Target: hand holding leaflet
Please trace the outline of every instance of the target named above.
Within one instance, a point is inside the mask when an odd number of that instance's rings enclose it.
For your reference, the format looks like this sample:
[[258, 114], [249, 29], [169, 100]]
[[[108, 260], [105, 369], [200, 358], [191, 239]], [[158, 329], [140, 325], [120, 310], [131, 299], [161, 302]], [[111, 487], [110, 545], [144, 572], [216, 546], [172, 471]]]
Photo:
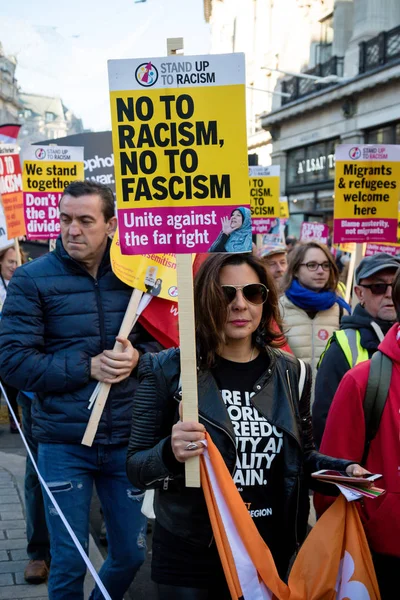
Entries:
[[349, 475], [344, 471], [322, 470], [311, 474], [312, 477], [321, 481], [334, 484], [339, 488], [348, 501], [358, 500], [362, 497], [375, 498], [379, 496], [385, 492], [385, 490], [374, 486], [374, 482], [383, 476], [380, 474], [374, 474], [366, 472], [357, 477]]
[[357, 477], [348, 475], [345, 471], [323, 470], [312, 473], [312, 477], [322, 480], [327, 480], [333, 482], [340, 482], [346, 485], [350, 484], [368, 488], [373, 486], [374, 481], [382, 477], [381, 474], [364, 473]]

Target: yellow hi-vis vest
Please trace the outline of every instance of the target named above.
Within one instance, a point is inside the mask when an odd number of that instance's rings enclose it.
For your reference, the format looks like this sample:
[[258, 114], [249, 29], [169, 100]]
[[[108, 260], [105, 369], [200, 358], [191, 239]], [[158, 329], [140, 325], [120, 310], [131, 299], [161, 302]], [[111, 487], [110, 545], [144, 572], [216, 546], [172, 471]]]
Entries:
[[351, 368], [364, 361], [369, 360], [368, 352], [361, 344], [361, 336], [359, 330], [349, 329], [344, 330], [339, 330], [334, 333], [328, 342], [325, 350], [320, 359], [318, 366], [319, 367], [331, 343], [335, 339], [342, 350], [346, 358], [350, 368]]

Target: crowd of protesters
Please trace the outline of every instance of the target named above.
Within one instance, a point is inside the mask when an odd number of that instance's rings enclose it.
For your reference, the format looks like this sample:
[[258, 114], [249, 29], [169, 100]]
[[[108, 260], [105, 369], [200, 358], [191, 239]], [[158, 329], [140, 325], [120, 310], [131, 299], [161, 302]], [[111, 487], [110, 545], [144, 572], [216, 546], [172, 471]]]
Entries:
[[[180, 349], [165, 349], [139, 324], [126, 339], [118, 334], [132, 291], [113, 274], [110, 261], [111, 238], [116, 228], [113, 193], [104, 185], [87, 181], [69, 184], [60, 202], [61, 233], [54, 250], [17, 268], [14, 248], [0, 255], [2, 316], [0, 326], [0, 376], [17, 416], [17, 400], [22, 409], [22, 428], [41, 474], [84, 549], [88, 549], [90, 505], [94, 484], [99, 496], [107, 532], [108, 554], [99, 574], [112, 600], [121, 600], [143, 562], [146, 554], [146, 518], [141, 509], [145, 491], [155, 489], [152, 572], [160, 600], [201, 600], [230, 598], [202, 490], [185, 487], [184, 464], [190, 457], [203, 455], [206, 431], [219, 450], [245, 503], [256, 511], [267, 504], [273, 513], [255, 521], [259, 533], [270, 549], [281, 579], [287, 579], [293, 557], [308, 533], [309, 490], [313, 488], [318, 516], [332, 501], [325, 488], [311, 478], [312, 471], [332, 468], [358, 477], [368, 472], [383, 474], [379, 485], [387, 491], [381, 499], [365, 499], [359, 508], [369, 542], [383, 599], [388, 599], [400, 563], [399, 396], [395, 388], [399, 374], [400, 259], [383, 253], [362, 260], [357, 268], [353, 293], [359, 302], [353, 312], [344, 298], [337, 263], [328, 247], [316, 242], [299, 243], [293, 236], [282, 246], [254, 249], [252, 254], [229, 254], [229, 249], [206, 257], [195, 276], [194, 288], [199, 404], [199, 423], [181, 421]], [[29, 584], [48, 580], [49, 600], [82, 600], [86, 566], [50, 500], [43, 494], [36, 474], [28, 458], [25, 479], [28, 557], [24, 578]], [[377, 351], [390, 361], [391, 376], [379, 425], [367, 447], [363, 405], [369, 382], [370, 359]], [[89, 420], [88, 402], [98, 382], [111, 384], [110, 394], [92, 447], [80, 444]], [[245, 480], [240, 463], [250, 464], [254, 452], [262, 453], [268, 443], [277, 449], [266, 483]], [[249, 419], [265, 426], [255, 448], [239, 442], [240, 429]], [[91, 600], [103, 598], [97, 585], [91, 593]], [[116, 339], [123, 350], [112, 350]]]

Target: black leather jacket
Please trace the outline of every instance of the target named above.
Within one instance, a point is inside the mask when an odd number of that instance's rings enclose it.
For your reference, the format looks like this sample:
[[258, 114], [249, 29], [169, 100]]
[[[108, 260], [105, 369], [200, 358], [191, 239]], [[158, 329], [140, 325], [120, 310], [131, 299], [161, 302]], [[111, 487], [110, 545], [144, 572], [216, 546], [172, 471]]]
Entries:
[[[133, 484], [142, 489], [155, 488], [155, 514], [160, 525], [175, 535], [186, 538], [200, 545], [208, 545], [212, 538], [212, 531], [202, 490], [197, 488], [186, 488], [184, 480], [184, 466], [176, 460], [172, 452], [170, 438], [172, 426], [178, 419], [180, 361], [179, 350], [171, 349], [155, 354], [146, 354], [141, 360], [139, 370], [140, 385], [135, 395], [130, 439], [127, 458], [127, 474]], [[310, 473], [320, 469], [333, 469], [344, 470], [351, 462], [327, 457], [315, 451], [312, 436], [310, 409], [311, 374], [308, 366], [304, 391], [300, 400], [298, 387], [299, 373], [299, 363], [296, 358], [280, 351], [267, 349], [266, 371], [253, 387], [255, 395], [250, 399], [256, 409], [272, 424], [283, 430], [284, 482], [284, 502], [285, 530], [281, 533], [287, 541], [289, 555], [293, 553], [306, 535], [309, 506], [308, 490]], [[199, 421], [203, 423], [223, 457], [229, 470], [234, 473], [236, 458], [236, 444], [232, 424], [214, 378], [209, 370], [199, 369], [198, 376]], [[332, 494], [333, 485], [319, 484], [317, 490]]]

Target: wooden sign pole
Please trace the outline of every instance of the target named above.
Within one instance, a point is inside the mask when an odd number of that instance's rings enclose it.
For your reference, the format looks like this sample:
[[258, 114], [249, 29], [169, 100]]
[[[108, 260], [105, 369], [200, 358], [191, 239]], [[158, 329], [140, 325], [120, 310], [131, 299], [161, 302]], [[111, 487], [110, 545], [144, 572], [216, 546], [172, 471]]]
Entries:
[[21, 254], [19, 242], [19, 239], [16, 237], [15, 239], [14, 237], [16, 256], [17, 264], [18, 268], [22, 263]]
[[349, 263], [349, 267], [346, 280], [346, 284], [345, 301], [349, 304], [352, 293], [353, 285], [353, 280], [355, 268], [356, 255], [356, 251], [354, 250], [351, 254], [350, 262]]
[[[195, 334], [194, 304], [193, 283], [192, 258], [191, 254], [180, 254], [176, 255], [177, 265], [178, 302], [179, 310], [180, 356], [183, 414], [182, 421], [198, 422], [198, 400], [197, 377], [197, 368]], [[185, 481], [187, 487], [200, 487], [200, 465], [198, 457], [194, 457], [185, 462]]]
[[[105, 405], [111, 388], [111, 384], [101, 383], [98, 395], [93, 407], [90, 418], [81, 443], [87, 446], [92, 446]], [[124, 337], [128, 337], [132, 329], [143, 292], [137, 289], [133, 289], [130, 301], [127, 308], [123, 321], [120, 328], [119, 335]], [[122, 351], [122, 346], [119, 342], [115, 342], [114, 350]]]
[[[353, 289], [356, 284], [355, 277], [355, 271], [363, 258], [365, 253], [366, 247], [366, 243], [357, 243], [356, 245], [354, 266], [354, 278]], [[352, 302], [351, 307], [353, 312], [354, 310], [359, 301], [355, 293], [353, 293], [352, 298]]]
[[[179, 309], [178, 316], [179, 320], [181, 376], [183, 411], [183, 421], [198, 422], [197, 362], [196, 353], [194, 308], [192, 254], [179, 254], [176, 256], [177, 270], [178, 304]], [[199, 457], [194, 457], [185, 462], [185, 482], [187, 487], [200, 487], [200, 464]], [[183, 48], [183, 38], [168, 38], [167, 43], [167, 55], [173, 55]]]

